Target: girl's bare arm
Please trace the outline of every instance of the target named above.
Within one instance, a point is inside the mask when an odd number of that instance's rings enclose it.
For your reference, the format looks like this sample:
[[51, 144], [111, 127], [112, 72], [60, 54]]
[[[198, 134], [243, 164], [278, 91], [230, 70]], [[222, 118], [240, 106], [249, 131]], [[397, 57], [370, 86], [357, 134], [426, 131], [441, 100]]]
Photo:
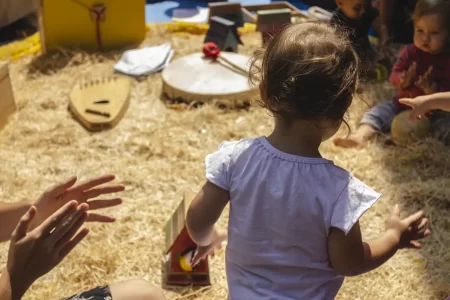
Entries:
[[399, 241], [397, 237], [391, 233], [386, 232], [384, 235], [377, 239], [369, 242], [363, 242], [359, 224], [358, 222], [347, 235], [342, 231], [336, 228], [332, 228], [328, 240], [329, 256], [331, 264], [337, 273], [343, 276], [356, 276], [370, 271], [377, 268], [383, 264], [397, 252]]
[[430, 231], [425, 228], [428, 222], [427, 218], [423, 218], [424, 213], [420, 211], [403, 219], [400, 219], [400, 212], [397, 205], [393, 210], [388, 222], [386, 231], [382, 236], [374, 240], [367, 242], [363, 242], [359, 222], [354, 225], [347, 235], [341, 230], [337, 228], [331, 228], [328, 240], [328, 252], [331, 265], [338, 274], [345, 276], [356, 276], [368, 272], [377, 268], [383, 264], [388, 260], [401, 248], [420, 248], [419, 240], [429, 235]]
[[225, 207], [230, 199], [229, 192], [219, 187], [208, 181], [207, 181], [201, 190], [193, 200], [187, 212], [186, 223], [187, 229], [193, 241], [200, 246], [207, 246], [211, 244], [214, 230], [214, 224], [216, 223]]

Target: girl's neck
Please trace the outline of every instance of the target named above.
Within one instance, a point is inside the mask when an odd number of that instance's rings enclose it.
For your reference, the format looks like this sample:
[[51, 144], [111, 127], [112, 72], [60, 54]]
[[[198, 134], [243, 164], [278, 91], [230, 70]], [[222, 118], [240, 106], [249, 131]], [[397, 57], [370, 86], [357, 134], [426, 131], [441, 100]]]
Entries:
[[286, 153], [304, 157], [320, 158], [322, 157], [319, 151], [319, 147], [322, 142], [324, 131], [324, 129], [321, 129], [316, 125], [310, 122], [302, 120], [297, 120], [287, 123], [275, 117], [275, 126], [271, 135], [267, 138], [270, 144], [279, 150]]

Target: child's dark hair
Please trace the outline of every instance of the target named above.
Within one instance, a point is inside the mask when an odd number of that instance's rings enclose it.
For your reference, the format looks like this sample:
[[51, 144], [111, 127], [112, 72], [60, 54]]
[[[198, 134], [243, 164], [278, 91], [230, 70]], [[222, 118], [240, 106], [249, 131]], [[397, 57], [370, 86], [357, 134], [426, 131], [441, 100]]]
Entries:
[[414, 22], [417, 22], [419, 18], [426, 15], [439, 13], [446, 17], [446, 27], [450, 29], [450, 0], [419, 0], [416, 5], [413, 14], [413, 18]]
[[287, 26], [270, 41], [266, 49], [255, 52], [251, 62], [250, 71], [250, 81], [254, 84], [261, 83], [261, 105], [277, 116], [287, 120], [299, 119], [310, 120], [325, 118], [338, 122], [344, 121], [344, 116], [351, 102], [357, 86], [359, 61], [357, 56], [346, 36], [336, 28], [326, 24], [313, 22], [291, 25]]

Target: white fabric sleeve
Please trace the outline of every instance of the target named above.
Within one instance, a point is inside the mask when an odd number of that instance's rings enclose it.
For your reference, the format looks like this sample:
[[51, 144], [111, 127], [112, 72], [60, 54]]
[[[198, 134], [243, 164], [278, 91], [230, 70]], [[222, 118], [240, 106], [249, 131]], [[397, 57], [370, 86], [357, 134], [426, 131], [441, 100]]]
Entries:
[[230, 190], [230, 179], [229, 168], [235, 146], [237, 142], [222, 142], [217, 151], [213, 153], [206, 156], [205, 161], [205, 171], [206, 179], [212, 183], [225, 190]]
[[336, 202], [333, 209], [331, 217], [331, 226], [342, 230], [347, 235], [352, 228], [366, 211], [373, 206], [373, 205], [382, 195], [373, 190], [355, 177], [350, 177], [348, 185], [346, 186]]

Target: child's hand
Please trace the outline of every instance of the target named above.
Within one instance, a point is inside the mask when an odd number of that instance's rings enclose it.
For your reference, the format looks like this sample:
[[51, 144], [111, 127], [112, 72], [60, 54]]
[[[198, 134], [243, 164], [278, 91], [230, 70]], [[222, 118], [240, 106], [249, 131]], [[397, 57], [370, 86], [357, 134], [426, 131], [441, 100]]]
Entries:
[[432, 74], [433, 68], [431, 65], [429, 68], [423, 75], [419, 76], [419, 78], [415, 83], [415, 85], [423, 90], [426, 95], [433, 94], [437, 92], [437, 86], [435, 82], [433, 81]]
[[192, 262], [192, 266], [195, 267], [199, 262], [203, 260], [209, 255], [213, 254], [216, 250], [220, 250], [222, 247], [223, 242], [227, 239], [227, 233], [225, 232], [221, 232], [214, 230], [212, 241], [211, 245], [205, 246], [198, 246], [196, 252], [193, 257]]
[[405, 98], [399, 99], [399, 102], [410, 107], [411, 107], [412, 110], [409, 116], [409, 121], [417, 120], [421, 120], [422, 118], [423, 117], [428, 119], [431, 114], [431, 110], [433, 110], [429, 108], [429, 101], [427, 97], [425, 96], [418, 96], [420, 97], [412, 98]]
[[387, 226], [387, 232], [391, 232], [399, 241], [398, 249], [407, 248], [420, 248], [421, 244], [417, 241], [426, 237], [431, 233], [429, 229], [425, 229], [429, 219], [423, 218], [424, 214], [423, 211], [416, 212], [415, 214], [411, 215], [404, 219], [400, 219], [400, 210], [396, 204], [388, 221]]
[[407, 71], [403, 72], [400, 78], [400, 85], [402, 89], [404, 89], [408, 88], [413, 85], [416, 80], [417, 76], [417, 65], [415, 61], [409, 68]]
[[48, 272], [61, 262], [66, 255], [87, 235], [88, 229], [83, 229], [77, 234], [78, 229], [83, 225], [87, 218], [88, 204], [82, 204], [78, 206], [76, 201], [70, 201], [33, 230], [29, 231], [31, 224], [37, 213], [36, 207], [32, 206], [20, 220], [12, 235], [8, 256], [7, 265], [7, 270], [11, 279], [11, 287], [13, 295], [13, 299], [19, 299], [34, 281]]

